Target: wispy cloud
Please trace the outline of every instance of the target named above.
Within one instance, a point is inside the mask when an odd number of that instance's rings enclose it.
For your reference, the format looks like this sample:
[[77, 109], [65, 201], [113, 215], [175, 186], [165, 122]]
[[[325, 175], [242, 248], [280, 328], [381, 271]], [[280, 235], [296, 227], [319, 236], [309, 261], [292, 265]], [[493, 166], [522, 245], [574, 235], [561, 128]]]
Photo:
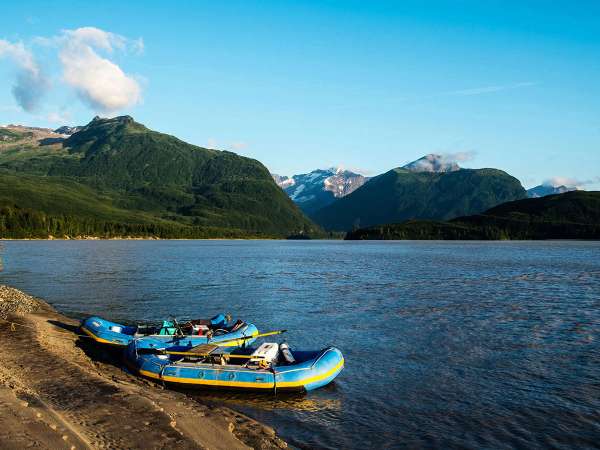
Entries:
[[521, 82], [517, 83], [503, 85], [495, 85], [478, 87], [459, 90], [445, 92], [437, 95], [442, 96], [470, 96], [479, 95], [517, 89], [527, 87], [534, 86], [538, 84], [537, 82]]
[[22, 109], [28, 112], [34, 112], [38, 107], [42, 96], [46, 93], [50, 86], [50, 82], [41, 69], [30, 50], [21, 42], [14, 43], [0, 39], [0, 58], [7, 58], [13, 62], [17, 68], [16, 79], [12, 89], [13, 96]]
[[475, 158], [477, 152], [471, 151], [460, 151], [462, 152], [446, 153], [430, 153], [417, 160], [407, 164], [403, 167], [409, 170], [421, 172], [445, 172], [457, 170], [461, 167], [457, 163], [469, 161]]
[[[126, 73], [113, 59], [113, 55], [118, 52], [125, 54], [141, 54], [145, 50], [142, 38], [132, 39], [94, 27], [83, 27], [71, 30], [63, 30], [60, 34], [48, 37], [40, 36], [33, 38], [32, 45], [45, 46], [55, 50], [62, 67], [61, 79], [68, 87], [72, 88], [80, 99], [93, 110], [100, 112], [112, 112], [138, 104], [142, 98], [141, 79]], [[17, 102], [26, 112], [34, 112], [38, 107], [43, 96], [50, 87], [49, 79], [42, 71], [32, 51], [21, 42], [11, 42], [0, 39], [0, 60], [3, 56], [13, 62], [17, 68], [16, 80], [12, 91]]]
[[571, 187], [575, 187], [581, 189], [588, 185], [600, 183], [600, 176], [593, 177], [589, 179], [579, 179], [568, 177], [559, 176], [555, 176], [545, 180], [542, 184], [546, 186], [558, 187], [562, 186]]

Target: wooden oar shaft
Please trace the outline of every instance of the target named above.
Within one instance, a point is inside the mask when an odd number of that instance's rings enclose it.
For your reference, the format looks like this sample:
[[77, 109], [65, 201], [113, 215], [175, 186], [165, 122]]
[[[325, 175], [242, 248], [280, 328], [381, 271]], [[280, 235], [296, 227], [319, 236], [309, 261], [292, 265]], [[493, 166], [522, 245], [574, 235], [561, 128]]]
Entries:
[[211, 341], [210, 343], [215, 345], [219, 345], [225, 343], [237, 341], [242, 340], [255, 339], [260, 337], [264, 337], [274, 335], [281, 334], [287, 331], [287, 330], [283, 329], [285, 330], [278, 330], [247, 336], [218, 341]]
[[263, 357], [259, 357], [250, 355], [239, 355], [223, 353], [219, 354], [199, 353], [187, 352], [169, 351], [165, 351], [160, 353], [172, 355], [195, 356], [202, 357], [213, 356], [217, 356], [226, 358], [249, 359], [254, 358], [259, 359]]
[[[226, 354], [215, 354], [203, 352], [204, 353], [198, 353], [191, 351], [171, 351], [158, 349], [154, 349], [157, 353], [173, 355], [194, 356], [220, 356], [230, 358], [242, 358], [246, 359], [255, 358], [262, 358], [258, 357], [249, 355], [235, 355], [224, 353]], [[230, 339], [217, 342], [211, 342], [212, 345], [220, 345], [220, 344], [234, 341], [250, 339], [255, 339], [255, 338], [281, 334], [288, 330], [277, 330], [244, 337]]]

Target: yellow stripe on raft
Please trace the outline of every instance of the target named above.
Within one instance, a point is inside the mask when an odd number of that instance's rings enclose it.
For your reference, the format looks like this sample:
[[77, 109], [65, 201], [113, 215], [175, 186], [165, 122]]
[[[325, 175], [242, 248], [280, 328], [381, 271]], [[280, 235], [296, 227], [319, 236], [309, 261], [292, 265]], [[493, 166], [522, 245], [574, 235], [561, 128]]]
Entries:
[[[169, 376], [161, 376], [153, 372], [137, 369], [140, 374], [150, 378], [159, 379], [170, 382], [179, 383], [217, 386], [230, 387], [240, 387], [264, 389], [272, 389], [275, 385], [271, 383], [242, 382], [238, 381], [213, 380], [185, 378]], [[307, 385], [327, 378], [343, 367], [344, 363], [343, 357], [340, 362], [334, 367], [325, 373], [321, 374], [302, 380], [290, 382], [277, 382], [277, 388], [302, 387]]]
[[327, 378], [337, 371], [343, 368], [344, 362], [343, 357], [338, 364], [334, 367], [324, 374], [318, 375], [312, 377], [304, 380], [292, 382], [278, 382], [276, 387], [298, 387], [307, 385]]
[[81, 329], [84, 332], [97, 342], [107, 344], [124, 347], [126, 345], [124, 344], [111, 341], [101, 338], [86, 328], [82, 326]]

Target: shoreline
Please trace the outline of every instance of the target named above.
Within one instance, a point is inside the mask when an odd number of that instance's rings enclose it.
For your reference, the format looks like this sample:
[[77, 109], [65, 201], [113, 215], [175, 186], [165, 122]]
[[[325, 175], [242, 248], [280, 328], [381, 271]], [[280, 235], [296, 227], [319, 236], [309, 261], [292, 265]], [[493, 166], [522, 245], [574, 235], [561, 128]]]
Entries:
[[75, 237], [59, 237], [37, 238], [0, 238], [0, 241], [74, 241], [97, 240], [113, 240], [117, 241], [124, 240], [141, 240], [145, 241], [168, 240], [178, 241], [199, 240], [213, 241], [230, 240], [288, 240], [285, 238], [171, 238], [149, 237], [104, 237], [86, 236], [82, 237], [79, 236]]
[[287, 443], [278, 437], [273, 429], [241, 413], [225, 407], [204, 404], [179, 392], [166, 389], [157, 384], [127, 373], [107, 357], [107, 350], [77, 337], [78, 321], [60, 314], [47, 303], [11, 287], [0, 285], [0, 375], [0, 448], [17, 449], [33, 446], [47, 449], [120, 448], [246, 449], [253, 448], [270, 449], [287, 448]]

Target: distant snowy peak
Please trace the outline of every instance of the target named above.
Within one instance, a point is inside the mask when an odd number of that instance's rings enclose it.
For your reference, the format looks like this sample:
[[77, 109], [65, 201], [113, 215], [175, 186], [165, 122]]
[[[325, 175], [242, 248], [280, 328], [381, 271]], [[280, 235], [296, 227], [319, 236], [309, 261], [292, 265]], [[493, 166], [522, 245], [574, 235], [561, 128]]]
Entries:
[[527, 190], [527, 194], [529, 198], [538, 198], [543, 197], [548, 195], [559, 194], [563, 193], [577, 190], [577, 187], [568, 187], [563, 185], [559, 186], [544, 185], [544, 184]]
[[294, 179], [287, 176], [282, 176], [275, 174], [271, 174], [271, 175], [278, 186], [285, 190], [288, 186], [293, 186], [295, 183]]
[[422, 172], [443, 173], [456, 171], [460, 170], [460, 166], [453, 160], [443, 155], [437, 154], [429, 154], [402, 167], [412, 172]]
[[310, 200], [310, 195], [306, 197], [300, 195], [303, 191], [312, 192], [316, 187], [318, 190], [331, 192], [337, 198], [342, 197], [349, 194], [364, 184], [368, 178], [356, 173], [340, 168], [333, 167], [326, 169], [318, 169], [305, 174], [300, 174], [290, 177], [273, 174], [272, 175], [276, 183], [289, 194], [291, 198], [297, 201]]
[[337, 169], [335, 173], [323, 180], [324, 190], [331, 192], [337, 198], [346, 196], [363, 185], [368, 179], [362, 175], [341, 169]]
[[369, 179], [367, 177], [339, 167], [324, 169], [319, 169], [303, 174], [298, 174], [291, 177], [283, 176], [272, 174], [274, 180], [289, 196], [293, 201], [306, 210], [312, 211], [329, 204], [337, 198], [344, 197], [360, 187]]

